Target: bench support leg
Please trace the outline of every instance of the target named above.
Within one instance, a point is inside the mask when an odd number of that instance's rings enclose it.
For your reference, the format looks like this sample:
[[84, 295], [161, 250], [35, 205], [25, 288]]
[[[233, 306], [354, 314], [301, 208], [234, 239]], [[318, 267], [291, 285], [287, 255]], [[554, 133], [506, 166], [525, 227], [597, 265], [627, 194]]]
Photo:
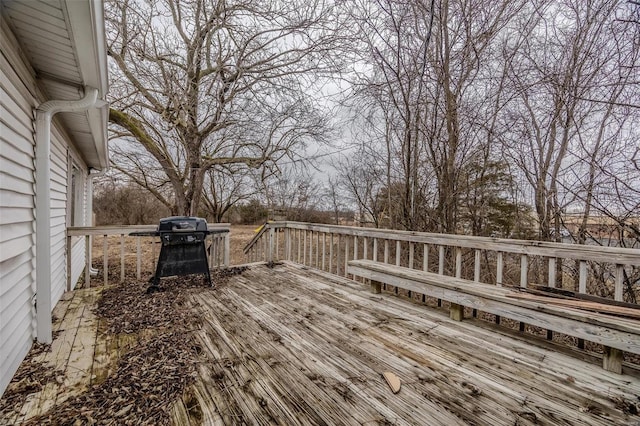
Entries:
[[462, 321], [464, 317], [464, 307], [461, 305], [455, 303], [451, 303], [450, 306], [450, 318], [453, 320], [458, 321]]
[[603, 363], [603, 368], [608, 371], [620, 374], [622, 373], [622, 369], [623, 351], [618, 349], [605, 346], [604, 348]]
[[382, 287], [380, 282], [372, 280], [370, 280], [370, 288], [372, 293], [376, 294], [380, 294], [381, 292], [381, 287]]

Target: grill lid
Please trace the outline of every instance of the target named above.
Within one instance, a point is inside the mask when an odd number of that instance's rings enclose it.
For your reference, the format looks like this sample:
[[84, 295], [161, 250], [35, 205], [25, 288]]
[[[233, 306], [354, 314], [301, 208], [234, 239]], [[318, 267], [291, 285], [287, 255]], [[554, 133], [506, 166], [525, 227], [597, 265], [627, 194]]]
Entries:
[[182, 216], [174, 216], [160, 219], [158, 229], [159, 232], [192, 232], [199, 231], [197, 232], [207, 231], [207, 224], [205, 218]]

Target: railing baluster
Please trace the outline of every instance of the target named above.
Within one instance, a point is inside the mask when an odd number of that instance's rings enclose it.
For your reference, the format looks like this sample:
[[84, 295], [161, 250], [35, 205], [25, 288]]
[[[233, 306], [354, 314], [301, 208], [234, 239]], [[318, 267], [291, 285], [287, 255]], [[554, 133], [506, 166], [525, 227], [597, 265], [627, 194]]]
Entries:
[[496, 286], [501, 287], [503, 283], [503, 273], [504, 269], [503, 262], [503, 252], [497, 252], [496, 269]]
[[333, 254], [334, 238], [334, 234], [330, 232], [329, 237], [330, 235], [329, 248], [329, 272], [333, 274]]
[[551, 256], [548, 260], [548, 286], [552, 288], [556, 288], [556, 258]]
[[275, 235], [275, 231], [273, 227], [269, 228], [268, 250], [268, 262], [272, 262], [278, 258], [274, 258], [274, 253], [275, 249], [274, 246], [276, 238]]
[[587, 293], [587, 262], [583, 260], [581, 260], [579, 264], [579, 293]]
[[230, 247], [230, 233], [225, 231], [224, 236], [224, 266], [229, 268], [230, 264], [230, 252], [231, 254]]
[[378, 240], [377, 238], [373, 238], [373, 260], [375, 263], [378, 259]]
[[363, 239], [363, 257], [364, 259], [368, 259], [368, 239], [369, 238], [365, 237]]
[[400, 240], [397, 240], [396, 243], [396, 266], [400, 266], [401, 262], [401, 244]]
[[528, 284], [528, 257], [526, 254], [522, 254], [521, 257], [521, 271], [520, 286], [524, 288], [526, 288]]
[[136, 240], [136, 279], [139, 281], [141, 278], [141, 237], [137, 235]]
[[614, 300], [619, 301], [623, 301], [623, 295], [624, 273], [624, 265], [616, 264], [615, 282], [614, 295]]
[[356, 236], [353, 237], [354, 243], [354, 248], [353, 252], [354, 252], [353, 258], [354, 260], [359, 258], [358, 255], [358, 237]]
[[474, 282], [480, 282], [481, 261], [481, 253], [479, 249], [476, 249], [474, 255]]
[[344, 276], [347, 277], [347, 270], [349, 258], [349, 239], [346, 235], [345, 238], [345, 253], [344, 272]]
[[216, 256], [217, 256], [216, 247], [215, 247], [217, 239], [215, 235], [211, 235], [209, 249], [208, 257], [209, 261], [209, 270], [213, 269], [216, 264], [217, 259]]
[[104, 285], [107, 286], [108, 284], [108, 248], [107, 235], [104, 235], [103, 244], [103, 258], [104, 280]]
[[336, 254], [336, 275], [340, 275], [341, 263], [341, 259], [340, 252], [342, 235], [338, 233], [337, 237]]
[[279, 239], [280, 229], [278, 228], [274, 230], [275, 232], [275, 258], [276, 260], [280, 260], [279, 257], [279, 253], [280, 237]]
[[445, 247], [441, 245], [440, 247], [439, 245], [439, 259], [438, 274], [440, 275], [444, 275], [445, 252]]
[[461, 278], [462, 266], [462, 250], [460, 247], [456, 247], [456, 252], [455, 250], [456, 255], [455, 262], [455, 277], [457, 278]]
[[324, 231], [322, 234], [323, 237], [322, 242], [322, 270], [324, 271], [326, 270], [325, 266], [326, 248], [326, 234]]
[[316, 235], [316, 255], [315, 264], [316, 268], [320, 268], [319, 256], [320, 254], [320, 232], [317, 232]]
[[384, 263], [387, 264], [389, 263], [389, 240], [387, 239], [385, 239], [384, 248]]
[[298, 236], [297, 241], [297, 250], [298, 254], [297, 259], [297, 263], [300, 264], [301, 262], [301, 252], [302, 248], [301, 246], [302, 230], [298, 230], [297, 232]]
[[85, 235], [85, 283], [84, 288], [90, 288], [91, 258], [91, 252], [92, 254], [91, 245], [91, 238], [89, 235]]
[[286, 228], [284, 229], [285, 237], [285, 259], [288, 261], [292, 260], [291, 259], [291, 240], [290, 236], [291, 232], [290, 228]]
[[412, 241], [409, 245], [409, 268], [412, 269], [414, 268], [414, 257], [415, 245]]
[[124, 282], [125, 272], [125, 264], [124, 257], [125, 259], [124, 251], [125, 253], [124, 247], [125, 249], [124, 244], [125, 238], [124, 234], [121, 234], [120, 239], [120, 267], [121, 265], [120, 282], [122, 283]]
[[[306, 264], [306, 249], [308, 244], [309, 250], [309, 256], [308, 260], [309, 262], [309, 266], [312, 266], [313, 254], [313, 231], [305, 231], [305, 266]], [[309, 234], [309, 241], [307, 245], [307, 242], [307, 234]]]
[[423, 271], [428, 272], [429, 252], [429, 248], [428, 244], [424, 244], [423, 247]]

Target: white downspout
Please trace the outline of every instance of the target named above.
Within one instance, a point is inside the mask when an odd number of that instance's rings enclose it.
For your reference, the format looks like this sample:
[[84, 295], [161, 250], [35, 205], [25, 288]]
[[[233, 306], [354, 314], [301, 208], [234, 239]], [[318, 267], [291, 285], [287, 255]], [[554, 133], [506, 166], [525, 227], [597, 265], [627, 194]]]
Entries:
[[59, 112], [77, 112], [86, 110], [95, 105], [98, 95], [98, 89], [86, 86], [84, 90], [84, 98], [75, 101], [51, 100], [43, 103], [36, 109], [36, 141], [35, 164], [36, 196], [35, 203], [36, 223], [36, 336], [38, 341], [42, 343], [52, 343], [52, 327], [51, 314], [52, 310], [51, 293], [51, 237], [50, 194], [51, 166], [50, 162], [51, 140], [51, 122], [53, 115]]

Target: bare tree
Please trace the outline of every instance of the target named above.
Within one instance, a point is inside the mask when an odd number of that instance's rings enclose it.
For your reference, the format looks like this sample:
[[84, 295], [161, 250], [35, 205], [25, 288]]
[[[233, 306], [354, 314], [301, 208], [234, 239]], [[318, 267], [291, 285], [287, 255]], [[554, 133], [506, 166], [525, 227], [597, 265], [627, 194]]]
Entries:
[[[512, 103], [506, 124], [512, 137], [509, 146], [515, 160], [534, 191], [534, 203], [540, 226], [540, 239], [560, 239], [561, 215], [569, 203], [563, 203], [562, 187], [568, 185], [570, 172], [583, 160], [570, 155], [580, 143], [592, 145], [587, 139], [596, 140], [592, 153], [597, 156], [606, 135], [592, 129], [599, 127], [604, 131], [613, 121], [613, 110], [592, 100], [604, 97], [614, 102], [620, 93], [615, 87], [624, 84], [620, 78], [614, 82], [609, 74], [618, 72], [613, 24], [620, 9], [620, 1], [585, 2], [576, 0], [549, 3], [547, 8], [538, 10], [539, 23], [522, 41], [515, 60], [511, 62], [511, 79], [517, 94]], [[591, 186], [596, 183], [591, 176]]]
[[202, 207], [206, 217], [210, 218], [215, 222], [222, 222], [225, 215], [234, 205], [250, 200], [258, 194], [259, 190], [259, 186], [254, 184], [256, 177], [248, 170], [239, 165], [230, 165], [226, 167], [213, 167], [207, 171], [203, 192]]
[[327, 128], [327, 119], [315, 100], [305, 92], [328, 68], [339, 20], [331, 6], [326, 3], [300, 0], [263, 2], [258, 0], [166, 0], [155, 2], [139, 0], [112, 0], [107, 3], [108, 47], [112, 73], [110, 118], [113, 141], [113, 166], [150, 191], [176, 214], [197, 214], [207, 174], [214, 166], [239, 165], [264, 170], [273, 170], [282, 158], [296, 159], [301, 146], [312, 141], [322, 142]]
[[[494, 150], [491, 146], [495, 137], [494, 127], [489, 121], [493, 118], [482, 116], [487, 109], [487, 100], [498, 99], [494, 92], [501, 90], [502, 84], [486, 84], [495, 80], [501, 81], [502, 73], [494, 75], [496, 52], [504, 41], [499, 37], [524, 7], [526, 1], [511, 1], [487, 2], [482, 0], [466, 1], [449, 0], [425, 2], [390, 0], [378, 0], [374, 2], [362, 2], [355, 15], [363, 45], [363, 57], [371, 64], [372, 70], [358, 80], [359, 96], [369, 100], [365, 105], [384, 118], [378, 122], [384, 137], [380, 150], [387, 153], [387, 199], [392, 200], [391, 191], [402, 185], [400, 204], [402, 212], [398, 225], [407, 229], [425, 228], [451, 233], [461, 231], [458, 223], [463, 169], [471, 164], [470, 158], [488, 160]], [[503, 103], [495, 100], [490, 109], [494, 117], [500, 112]], [[476, 150], [488, 155], [476, 156]]]
[[359, 220], [361, 224], [372, 223], [376, 228], [380, 227], [384, 219], [391, 217], [390, 212], [385, 210], [380, 194], [385, 188], [385, 180], [384, 169], [380, 168], [374, 157], [367, 154], [368, 151], [364, 150], [359, 152], [355, 157], [359, 157], [359, 161], [346, 159], [341, 162], [338, 166], [338, 179], [342, 188], [348, 196], [351, 205], [355, 206], [357, 210]]
[[262, 182], [262, 192], [266, 199], [268, 208], [272, 210], [276, 209], [285, 211], [288, 220], [300, 220], [309, 221], [309, 215], [315, 212], [321, 204], [322, 192], [322, 185], [305, 170], [301, 170], [291, 167], [281, 169], [281, 173]]

